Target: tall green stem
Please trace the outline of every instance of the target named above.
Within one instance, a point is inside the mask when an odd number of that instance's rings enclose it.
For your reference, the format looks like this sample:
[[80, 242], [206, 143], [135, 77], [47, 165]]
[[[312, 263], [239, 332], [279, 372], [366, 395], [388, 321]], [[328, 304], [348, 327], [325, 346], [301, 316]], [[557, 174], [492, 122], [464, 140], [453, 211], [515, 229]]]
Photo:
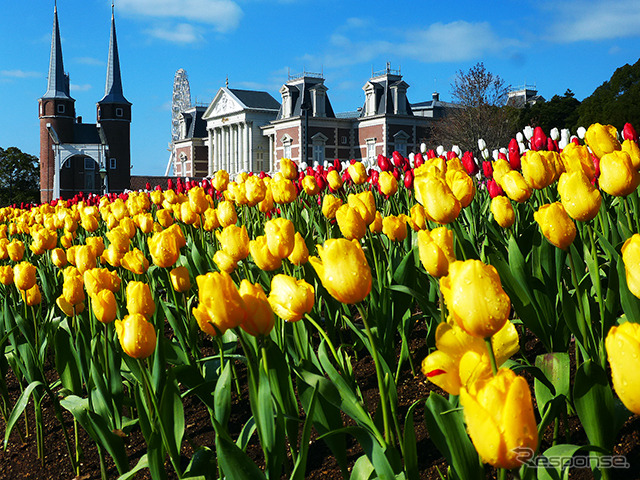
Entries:
[[365, 310], [360, 302], [356, 306], [362, 318], [366, 333], [370, 343], [371, 351], [375, 366], [383, 417], [384, 433], [385, 442], [389, 445], [393, 445], [395, 442], [392, 433], [391, 422], [387, 392], [384, 380], [381, 364], [376, 345], [375, 338], [369, 326]]
[[498, 374], [498, 369], [494, 351], [492, 344], [491, 337], [487, 337], [489, 338], [485, 338], [485, 343], [487, 347], [489, 357], [491, 366], [492, 372], [494, 376]]

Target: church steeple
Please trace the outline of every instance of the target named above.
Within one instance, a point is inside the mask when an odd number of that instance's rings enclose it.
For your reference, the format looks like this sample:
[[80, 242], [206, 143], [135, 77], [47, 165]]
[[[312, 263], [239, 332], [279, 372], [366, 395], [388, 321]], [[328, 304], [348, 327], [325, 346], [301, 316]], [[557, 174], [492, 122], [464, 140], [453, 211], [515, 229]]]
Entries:
[[105, 96], [100, 100], [99, 104], [109, 103], [130, 104], [126, 99], [123, 94], [121, 75], [117, 44], [114, 13], [114, 6], [112, 2], [111, 30], [109, 48], [107, 74], [105, 88]]
[[71, 99], [69, 92], [69, 77], [64, 71], [62, 52], [57, 12], [57, 6], [54, 2], [54, 17], [49, 68], [47, 90], [42, 98], [48, 98]]

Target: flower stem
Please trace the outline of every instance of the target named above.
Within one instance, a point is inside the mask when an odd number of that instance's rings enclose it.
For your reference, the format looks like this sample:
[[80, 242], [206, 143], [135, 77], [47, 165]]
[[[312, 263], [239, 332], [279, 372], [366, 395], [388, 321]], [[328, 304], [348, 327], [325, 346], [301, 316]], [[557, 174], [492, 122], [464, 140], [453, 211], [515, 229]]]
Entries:
[[382, 369], [374, 337], [367, 320], [366, 313], [361, 303], [357, 303], [356, 306], [362, 318], [366, 333], [370, 343], [371, 351], [375, 366], [383, 418], [384, 432], [384, 438], [387, 445], [392, 445], [395, 443], [392, 434], [391, 423], [388, 400]]
[[495, 353], [492, 344], [491, 337], [487, 337], [486, 339], [485, 337], [485, 343], [487, 347], [489, 357], [491, 366], [492, 372], [494, 376], [497, 375], [498, 371], [497, 362], [496, 363]]

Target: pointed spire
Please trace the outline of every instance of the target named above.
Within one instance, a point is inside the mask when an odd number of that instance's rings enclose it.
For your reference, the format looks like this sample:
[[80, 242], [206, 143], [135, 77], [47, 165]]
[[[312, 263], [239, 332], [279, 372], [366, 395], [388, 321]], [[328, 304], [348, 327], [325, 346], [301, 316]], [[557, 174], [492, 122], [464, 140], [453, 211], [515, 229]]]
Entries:
[[54, 16], [49, 69], [47, 90], [42, 98], [60, 98], [71, 99], [69, 92], [69, 80], [64, 71], [62, 51], [57, 12], [57, 5], [54, 1]]
[[129, 104], [123, 94], [119, 59], [116, 35], [114, 9], [114, 5], [112, 1], [111, 31], [110, 36], [108, 60], [107, 73], [105, 88], [105, 95], [99, 103], [124, 103]]

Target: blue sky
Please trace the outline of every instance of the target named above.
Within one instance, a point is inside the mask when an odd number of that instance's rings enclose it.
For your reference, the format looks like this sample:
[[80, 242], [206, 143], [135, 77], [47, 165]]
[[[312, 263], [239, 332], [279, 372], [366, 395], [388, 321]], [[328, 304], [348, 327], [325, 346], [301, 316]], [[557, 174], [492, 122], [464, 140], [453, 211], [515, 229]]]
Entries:
[[[287, 79], [287, 73], [323, 72], [334, 111], [356, 110], [365, 101], [362, 88], [373, 70], [383, 70], [387, 61], [393, 69], [401, 68], [411, 102], [427, 101], [436, 90], [445, 101], [450, 99], [450, 85], [457, 71], [466, 70], [480, 61], [511, 85], [534, 84], [546, 99], [571, 89], [580, 101], [609, 78], [618, 66], [635, 63], [640, 55], [640, 3], [635, 0], [609, 1], [532, 1], [524, 0], [477, 2], [458, 0], [454, 2], [405, 1], [271, 0], [115, 0], [116, 25], [125, 97], [133, 103], [132, 144], [132, 174], [163, 175], [167, 165], [171, 126], [171, 99], [174, 74], [179, 67], [187, 70], [193, 101], [209, 102], [228, 77], [230, 88], [265, 90], [279, 100], [278, 90]], [[39, 127], [36, 101], [46, 90], [53, 15], [53, 0], [3, 1], [0, 19], [0, 147], [15, 146], [28, 153], [39, 156]], [[111, 6], [110, 0], [57, 0], [65, 70], [70, 74], [71, 94], [76, 100], [76, 112], [88, 123], [95, 123], [95, 104], [104, 95]]]

